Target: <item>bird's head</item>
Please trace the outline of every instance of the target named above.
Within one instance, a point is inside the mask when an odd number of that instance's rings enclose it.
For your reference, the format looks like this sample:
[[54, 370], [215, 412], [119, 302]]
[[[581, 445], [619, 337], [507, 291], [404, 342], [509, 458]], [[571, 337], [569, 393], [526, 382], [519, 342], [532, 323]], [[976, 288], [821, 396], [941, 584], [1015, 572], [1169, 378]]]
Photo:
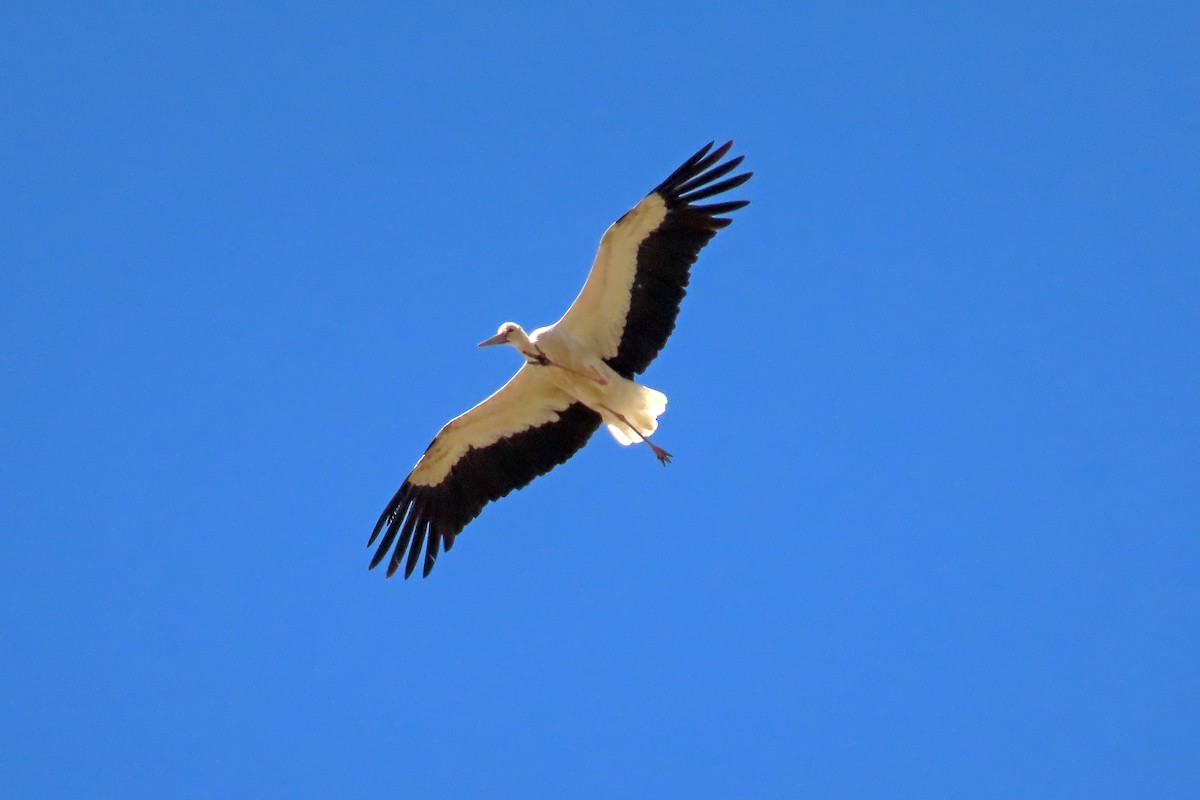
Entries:
[[513, 322], [506, 322], [500, 326], [496, 335], [479, 343], [478, 347], [483, 347], [501, 344], [512, 344], [519, 347], [520, 345], [529, 341], [523, 329], [517, 324]]

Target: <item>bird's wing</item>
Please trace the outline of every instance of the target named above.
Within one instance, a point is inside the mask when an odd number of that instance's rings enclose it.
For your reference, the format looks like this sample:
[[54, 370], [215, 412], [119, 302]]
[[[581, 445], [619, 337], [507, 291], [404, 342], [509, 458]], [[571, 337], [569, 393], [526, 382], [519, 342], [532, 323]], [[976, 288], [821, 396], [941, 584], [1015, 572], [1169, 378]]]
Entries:
[[696, 206], [697, 202], [742, 185], [753, 173], [745, 173], [713, 183], [739, 166], [744, 157], [739, 156], [717, 165], [733, 145], [732, 141], [710, 152], [712, 143], [701, 149], [605, 232], [584, 287], [557, 325], [594, 350], [619, 374], [627, 378], [644, 371], [661, 350], [673, 330], [689, 278], [689, 269], [706, 243], [732, 220], [721, 216], [748, 205], [748, 201], [732, 201]]
[[370, 565], [373, 569], [396, 543], [387, 568], [388, 578], [396, 571], [407, 550], [405, 577], [411, 576], [426, 541], [423, 575], [428, 576], [441, 549], [449, 550], [459, 532], [480, 513], [487, 503], [502, 497], [567, 460], [585, 444], [600, 424], [600, 416], [551, 384], [542, 366], [525, 364], [499, 391], [443, 427], [380, 516], [367, 546], [384, 534]]

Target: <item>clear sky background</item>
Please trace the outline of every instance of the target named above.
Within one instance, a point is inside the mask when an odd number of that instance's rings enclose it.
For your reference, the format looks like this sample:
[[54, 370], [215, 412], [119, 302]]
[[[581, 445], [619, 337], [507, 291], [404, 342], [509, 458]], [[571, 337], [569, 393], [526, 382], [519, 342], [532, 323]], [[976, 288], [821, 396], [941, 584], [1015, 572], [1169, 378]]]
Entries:
[[[0, 781], [5, 797], [922, 797], [1200, 797], [1200, 14], [1193, 3], [773, 4], [301, 4], [9, 3], [0, 14]], [[657, 440], [677, 457], [669, 469], [602, 433], [573, 461], [485, 511], [423, 582], [368, 573], [366, 539], [377, 516], [441, 423], [485, 397], [517, 368], [516, 354], [473, 347], [509, 318], [531, 328], [555, 320], [580, 287], [602, 230], [706, 141], [733, 137], [756, 177], [738, 194], [753, 201], [702, 255], [674, 337], [644, 381], [671, 396]]]

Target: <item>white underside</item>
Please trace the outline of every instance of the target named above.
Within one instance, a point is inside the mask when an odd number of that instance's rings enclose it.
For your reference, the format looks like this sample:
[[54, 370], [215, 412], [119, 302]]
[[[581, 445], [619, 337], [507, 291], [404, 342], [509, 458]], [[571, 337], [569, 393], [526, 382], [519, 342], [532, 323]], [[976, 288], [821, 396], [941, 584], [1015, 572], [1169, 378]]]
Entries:
[[535, 332], [534, 339], [554, 364], [543, 368], [548, 378], [564, 392], [598, 413], [614, 438], [622, 445], [637, 444], [657, 429], [657, 418], [666, 410], [667, 398], [663, 393], [641, 385], [616, 373], [604, 361], [593, 356], [565, 331], [547, 328]]

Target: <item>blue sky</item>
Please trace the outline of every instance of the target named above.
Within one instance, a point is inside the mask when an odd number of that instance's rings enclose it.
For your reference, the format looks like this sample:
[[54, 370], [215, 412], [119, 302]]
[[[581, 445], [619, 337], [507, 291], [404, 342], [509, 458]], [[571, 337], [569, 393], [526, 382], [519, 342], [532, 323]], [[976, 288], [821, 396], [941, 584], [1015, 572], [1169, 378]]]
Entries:
[[[637, 4], [589, 5], [215, 4], [11, 4], [0, 15], [0, 632], [0, 779], [10, 797], [1054, 797], [1196, 797], [1200, 791], [1200, 372], [1199, 14], [1191, 4]], [[674, 338], [644, 379], [672, 399], [656, 440], [677, 456], [669, 469], [601, 434], [570, 463], [485, 511], [425, 581], [383, 581], [364, 545], [377, 515], [440, 424], [492, 392], [517, 366], [514, 354], [473, 347], [508, 318], [531, 328], [555, 320], [579, 288], [602, 230], [705, 141], [733, 137], [756, 177], [740, 193], [754, 202], [702, 255]]]

